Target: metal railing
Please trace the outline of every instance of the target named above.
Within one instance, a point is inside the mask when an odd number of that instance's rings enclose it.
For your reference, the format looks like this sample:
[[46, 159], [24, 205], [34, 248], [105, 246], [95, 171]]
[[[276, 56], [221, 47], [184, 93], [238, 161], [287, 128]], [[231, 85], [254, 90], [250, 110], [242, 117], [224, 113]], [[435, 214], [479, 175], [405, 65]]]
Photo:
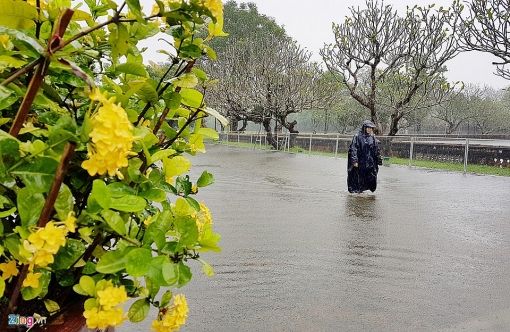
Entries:
[[[510, 167], [510, 140], [496, 139], [466, 138], [457, 138], [433, 136], [378, 136], [381, 153], [386, 160], [392, 157], [409, 158], [409, 166], [413, 166], [413, 160], [426, 160], [456, 163], [463, 163], [465, 173], [469, 164], [482, 164], [503, 167]], [[293, 153], [321, 153], [332, 154], [337, 158], [339, 153], [347, 153], [353, 135], [300, 133], [296, 134], [286, 133], [280, 133], [275, 136], [275, 146], [270, 145], [265, 133], [235, 132], [220, 133], [220, 141], [240, 146], [249, 144], [253, 149], [278, 150]]]

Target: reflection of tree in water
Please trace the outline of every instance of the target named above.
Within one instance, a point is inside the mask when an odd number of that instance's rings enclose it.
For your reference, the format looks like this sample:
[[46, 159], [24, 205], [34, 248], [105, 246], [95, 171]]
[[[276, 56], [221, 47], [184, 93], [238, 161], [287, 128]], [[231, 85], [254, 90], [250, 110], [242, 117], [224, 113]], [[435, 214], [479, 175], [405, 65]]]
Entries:
[[377, 277], [377, 258], [382, 256], [378, 253], [382, 248], [382, 239], [381, 224], [378, 218], [377, 200], [375, 196], [362, 194], [360, 195], [348, 195], [346, 202], [346, 220], [347, 242], [344, 249], [348, 266], [347, 273], [354, 275], [358, 275], [368, 277]]

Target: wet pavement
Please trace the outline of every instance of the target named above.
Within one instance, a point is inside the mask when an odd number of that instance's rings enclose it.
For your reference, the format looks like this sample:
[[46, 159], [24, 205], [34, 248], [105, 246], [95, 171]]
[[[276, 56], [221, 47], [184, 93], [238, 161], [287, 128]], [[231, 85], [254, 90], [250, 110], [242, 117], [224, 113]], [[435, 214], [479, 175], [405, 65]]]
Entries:
[[[190, 310], [187, 322], [180, 331], [208, 332], [277, 331], [449, 331], [510, 331], [510, 213], [509, 198], [510, 178], [437, 171], [394, 165], [380, 167], [378, 190], [373, 194], [349, 194], [346, 185], [346, 159], [283, 153], [214, 145], [208, 147], [207, 154], [192, 157], [194, 177], [205, 169], [214, 174], [217, 183], [201, 190], [197, 199], [204, 200], [211, 210], [223, 252], [202, 255], [214, 267], [216, 275], [211, 278], [202, 275], [199, 264], [192, 264], [193, 280], [181, 291], [186, 294]], [[117, 332], [149, 331], [151, 317], [136, 327], [126, 322]]]

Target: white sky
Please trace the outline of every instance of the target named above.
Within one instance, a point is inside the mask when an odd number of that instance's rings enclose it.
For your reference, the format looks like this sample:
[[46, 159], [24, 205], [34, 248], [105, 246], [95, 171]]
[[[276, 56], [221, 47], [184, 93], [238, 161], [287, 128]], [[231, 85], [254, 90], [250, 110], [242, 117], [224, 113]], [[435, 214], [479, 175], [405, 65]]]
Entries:
[[[321, 61], [319, 51], [325, 44], [334, 42], [334, 36], [332, 30], [332, 22], [342, 23], [346, 16], [351, 16], [348, 8], [354, 6], [362, 8], [366, 7], [364, 0], [353, 0], [349, 1], [335, 0], [321, 0], [307, 1], [285, 0], [236, 0], [237, 3], [246, 2], [255, 2], [260, 13], [273, 17], [279, 25], [283, 25], [287, 33], [301, 45], [313, 53], [312, 60]], [[510, 85], [510, 81], [504, 79], [493, 74], [496, 68], [491, 62], [499, 60], [493, 55], [477, 52], [461, 53], [461, 54], [446, 64], [448, 71], [447, 76], [450, 81], [461, 81], [483, 85], [487, 85], [497, 88], [503, 88]], [[391, 4], [401, 17], [405, 14], [406, 7], [416, 4], [422, 6], [434, 3], [437, 8], [440, 6], [449, 7], [451, 0], [385, 0], [384, 4]]]

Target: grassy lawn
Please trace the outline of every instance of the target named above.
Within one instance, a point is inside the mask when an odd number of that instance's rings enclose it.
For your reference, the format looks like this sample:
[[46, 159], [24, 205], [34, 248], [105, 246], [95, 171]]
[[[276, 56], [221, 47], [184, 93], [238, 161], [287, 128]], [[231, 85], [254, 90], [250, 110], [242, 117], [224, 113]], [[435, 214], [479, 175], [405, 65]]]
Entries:
[[[465, 166], [461, 163], [451, 163], [422, 160], [413, 160], [412, 165], [415, 167], [420, 167], [434, 169], [463, 172]], [[500, 168], [492, 166], [468, 164], [467, 167], [467, 172], [471, 173], [489, 175], [506, 176], [510, 177], [510, 168]], [[335, 157], [335, 153], [316, 151], [309, 151], [305, 149], [295, 147], [290, 149], [291, 153], [309, 154], [322, 156]], [[254, 144], [246, 143], [228, 142], [222, 141], [220, 144], [232, 146], [237, 146], [245, 148], [254, 148]], [[388, 164], [405, 165], [409, 165], [409, 159], [391, 157]], [[347, 153], [338, 153], [338, 157], [343, 158], [347, 158]], [[255, 147], [260, 150], [260, 144]], [[268, 147], [268, 151], [273, 149], [271, 148]], [[265, 149], [264, 144], [261, 149]]]

